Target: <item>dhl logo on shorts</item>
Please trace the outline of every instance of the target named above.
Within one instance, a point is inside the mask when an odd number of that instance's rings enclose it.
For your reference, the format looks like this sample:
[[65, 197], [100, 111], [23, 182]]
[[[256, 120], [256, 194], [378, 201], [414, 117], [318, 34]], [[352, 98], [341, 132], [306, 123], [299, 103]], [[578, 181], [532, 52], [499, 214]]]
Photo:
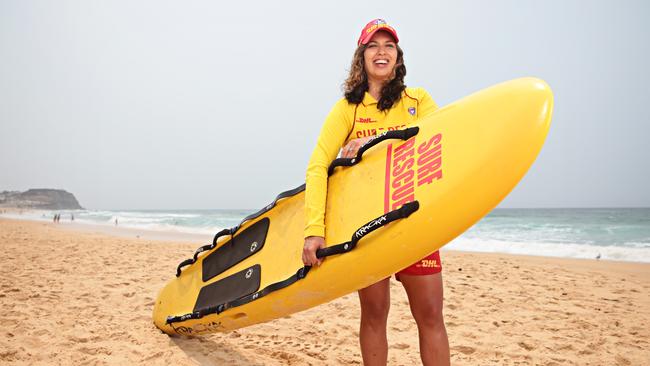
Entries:
[[430, 259], [423, 259], [415, 266], [419, 267], [430, 268], [436, 268], [440, 267], [437, 261], [438, 260]]
[[417, 135], [394, 149], [391, 143], [387, 147], [387, 153], [385, 177], [385, 188], [384, 205], [385, 213], [397, 209], [407, 203], [415, 200], [415, 188], [442, 179], [443, 175], [442, 168], [442, 134], [436, 134], [428, 140], [416, 146], [415, 142]]

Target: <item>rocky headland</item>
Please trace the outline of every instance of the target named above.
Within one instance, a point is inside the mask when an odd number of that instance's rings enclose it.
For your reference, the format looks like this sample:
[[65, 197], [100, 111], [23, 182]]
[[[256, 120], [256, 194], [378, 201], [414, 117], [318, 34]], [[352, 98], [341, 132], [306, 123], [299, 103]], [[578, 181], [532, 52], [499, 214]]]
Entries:
[[30, 189], [24, 192], [14, 191], [6, 191], [0, 192], [0, 207], [7, 207], [33, 209], [62, 210], [73, 209], [83, 209], [73, 194], [64, 190], [56, 189]]

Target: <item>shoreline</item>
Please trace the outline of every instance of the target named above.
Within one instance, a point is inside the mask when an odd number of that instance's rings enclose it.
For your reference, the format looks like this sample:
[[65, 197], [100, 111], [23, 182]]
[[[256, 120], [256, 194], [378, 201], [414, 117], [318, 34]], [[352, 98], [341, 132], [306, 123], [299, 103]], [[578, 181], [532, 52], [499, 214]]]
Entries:
[[[114, 237], [152, 240], [164, 242], [179, 242], [196, 243], [196, 247], [212, 242], [214, 235], [217, 231], [212, 234], [208, 234], [192, 233], [180, 231], [168, 231], [129, 227], [76, 222], [72, 222], [65, 220], [54, 225], [51, 220], [26, 218], [10, 217], [0, 215], [0, 220], [11, 220], [50, 224], [56, 227], [74, 232], [83, 232], [108, 235]], [[627, 260], [621, 260], [605, 258], [598, 259], [594, 258], [584, 258], [561, 256], [552, 256], [540, 254], [503, 252], [497, 251], [486, 251], [466, 249], [454, 249], [448, 248], [449, 244], [440, 249], [443, 252], [471, 253], [483, 255], [497, 255], [516, 256], [536, 258], [563, 259], [584, 261], [639, 264], [650, 264], [650, 262]], [[42, 212], [38, 210], [31, 210], [31, 212]]]
[[[3, 264], [0, 268], [0, 310], [4, 315], [0, 351], [0, 364], [72, 364], [237, 365], [347, 365], [362, 364], [358, 344], [359, 308], [357, 295], [353, 293], [297, 314], [230, 332], [191, 338], [171, 337], [161, 333], [152, 323], [151, 312], [157, 293], [174, 275], [176, 266], [196, 249], [197, 242], [169, 241], [163, 246], [153, 239], [110, 236], [102, 233], [77, 231], [50, 223], [1, 218], [0, 223], [0, 244], [4, 251]], [[576, 259], [445, 251], [442, 256], [445, 293], [444, 311], [453, 365], [568, 365], [604, 364], [621, 365], [645, 364], [650, 357], [650, 264]], [[417, 328], [412, 318], [404, 290], [398, 282], [391, 280], [391, 308], [388, 321], [389, 365], [420, 364]]]
[[54, 224], [52, 220], [9, 217], [0, 216], [0, 220], [10, 220], [49, 224], [55, 227], [76, 232], [83, 232], [108, 235], [122, 238], [145, 239], [168, 242], [212, 242], [213, 235], [193, 233], [156, 230], [152, 230], [116, 225], [118, 226], [76, 222], [72, 222], [67, 220]]

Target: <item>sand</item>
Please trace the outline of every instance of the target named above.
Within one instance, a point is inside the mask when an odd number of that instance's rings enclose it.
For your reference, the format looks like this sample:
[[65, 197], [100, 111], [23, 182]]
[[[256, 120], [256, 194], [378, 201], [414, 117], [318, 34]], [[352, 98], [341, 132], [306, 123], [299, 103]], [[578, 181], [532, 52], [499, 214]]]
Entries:
[[[130, 364], [179, 365], [348, 365], [361, 364], [358, 340], [359, 305], [357, 295], [353, 294], [289, 317], [227, 333], [193, 338], [169, 337], [156, 329], [151, 322], [152, 307], [158, 291], [173, 275], [177, 264], [203, 243], [168, 242], [66, 229], [56, 224], [0, 219], [0, 245], [3, 253], [0, 272], [0, 364], [93, 364], [126, 365]], [[650, 264], [581, 260], [443, 251], [446, 320], [453, 365], [650, 365]], [[398, 282], [392, 281], [389, 326], [389, 365], [413, 365], [420, 364], [416, 328], [409, 311], [406, 295]]]

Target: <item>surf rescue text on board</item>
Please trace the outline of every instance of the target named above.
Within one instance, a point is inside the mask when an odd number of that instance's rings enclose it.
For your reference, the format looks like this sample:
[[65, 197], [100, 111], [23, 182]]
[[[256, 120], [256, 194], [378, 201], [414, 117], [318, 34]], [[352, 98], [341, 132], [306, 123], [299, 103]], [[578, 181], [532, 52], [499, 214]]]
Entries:
[[428, 140], [416, 146], [415, 141], [415, 136], [396, 148], [389, 144], [387, 148], [385, 196], [385, 213], [394, 210], [407, 203], [415, 200], [415, 185], [420, 186], [431, 183], [442, 178], [442, 134], [436, 134]]

